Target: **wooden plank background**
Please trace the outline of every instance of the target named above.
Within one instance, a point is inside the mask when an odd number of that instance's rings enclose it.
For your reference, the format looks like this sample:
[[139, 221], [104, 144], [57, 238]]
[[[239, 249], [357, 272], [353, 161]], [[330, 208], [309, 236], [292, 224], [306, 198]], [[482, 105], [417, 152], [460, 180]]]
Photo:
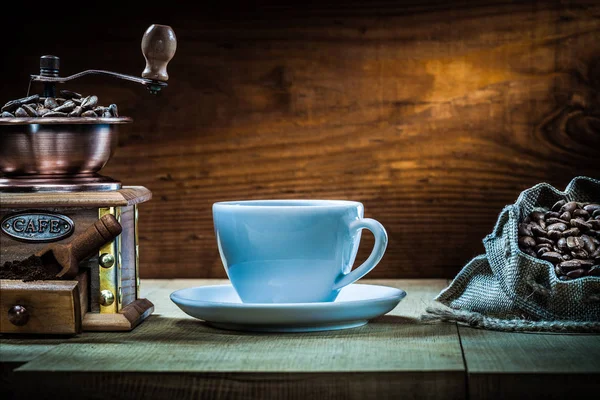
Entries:
[[[60, 55], [63, 76], [93, 67], [139, 75], [144, 65], [139, 43], [145, 28], [152, 23], [170, 24], [175, 29], [179, 43], [177, 53], [169, 67], [170, 85], [159, 97], [149, 96], [141, 86], [105, 78], [86, 78], [67, 86], [71, 89], [100, 96], [100, 104], [118, 103], [121, 114], [135, 118], [134, 124], [122, 128], [118, 152], [103, 172], [130, 185], [144, 185], [153, 191], [154, 199], [140, 208], [141, 276], [146, 277], [224, 277], [213, 232], [211, 209], [212, 202], [237, 199], [286, 198], [352, 199], [364, 202], [367, 215], [384, 223], [391, 238], [386, 256], [369, 277], [377, 278], [452, 277], [469, 258], [484, 251], [480, 240], [490, 231], [500, 210], [526, 188], [544, 180], [562, 188], [576, 175], [600, 176], [600, 5], [591, 1], [484, 1], [368, 2], [354, 1], [318, 3], [261, 1], [241, 5], [235, 3], [167, 5], [163, 9], [94, 7], [88, 9], [63, 7], [51, 18], [28, 8], [26, 14], [3, 12], [1, 18], [21, 22], [18, 31], [3, 23], [3, 37], [14, 38], [3, 47], [1, 102], [25, 95], [29, 73], [36, 73], [40, 54]], [[367, 234], [358, 257], [365, 259], [373, 241]]]

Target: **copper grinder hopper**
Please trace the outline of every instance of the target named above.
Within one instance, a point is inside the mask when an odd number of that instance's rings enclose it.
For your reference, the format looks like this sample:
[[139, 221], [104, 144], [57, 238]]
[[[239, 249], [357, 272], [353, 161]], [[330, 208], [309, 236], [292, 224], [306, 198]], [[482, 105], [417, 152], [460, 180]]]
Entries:
[[[114, 115], [90, 117], [39, 117], [21, 117], [9, 115], [0, 119], [0, 192], [81, 191], [93, 191], [116, 190], [121, 188], [121, 183], [111, 178], [100, 175], [99, 172], [115, 153], [118, 141], [119, 126], [133, 122], [131, 118], [118, 116]], [[141, 84], [147, 87], [151, 94], [156, 94], [167, 85], [168, 76], [166, 66], [175, 54], [177, 43], [175, 35], [171, 27], [164, 25], [151, 25], [142, 38], [141, 48], [147, 63], [141, 78], [104, 70], [88, 70], [66, 77], [59, 77], [59, 58], [55, 56], [42, 56], [40, 60], [40, 75], [31, 75], [31, 82], [41, 82], [44, 88], [41, 96], [35, 95], [13, 101], [19, 105], [19, 100], [24, 105], [33, 100], [43, 102], [44, 98], [56, 98], [56, 84], [67, 82], [91, 74], [108, 76]]]

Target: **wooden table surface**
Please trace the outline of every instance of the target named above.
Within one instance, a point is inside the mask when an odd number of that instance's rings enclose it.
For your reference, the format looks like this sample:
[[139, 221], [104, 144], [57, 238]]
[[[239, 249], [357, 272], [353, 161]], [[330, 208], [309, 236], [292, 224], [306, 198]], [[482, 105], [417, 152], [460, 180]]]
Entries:
[[156, 310], [153, 316], [129, 333], [85, 333], [73, 338], [47, 337], [0, 337], [1, 398], [59, 398], [141, 399], [162, 398], [253, 399], [258, 398], [313, 399], [376, 398], [550, 398], [567, 394], [572, 398], [600, 388], [600, 336], [587, 335], [523, 334], [485, 331], [449, 324], [423, 324], [418, 319], [434, 296], [446, 285], [446, 280], [368, 280], [364, 283], [383, 284], [404, 289], [409, 295], [391, 312], [362, 327], [341, 331], [282, 334], [242, 333], [215, 329], [184, 314], [169, 299], [169, 293], [180, 288], [225, 282], [221, 280], [146, 280], [142, 282], [143, 295], [155, 303]]

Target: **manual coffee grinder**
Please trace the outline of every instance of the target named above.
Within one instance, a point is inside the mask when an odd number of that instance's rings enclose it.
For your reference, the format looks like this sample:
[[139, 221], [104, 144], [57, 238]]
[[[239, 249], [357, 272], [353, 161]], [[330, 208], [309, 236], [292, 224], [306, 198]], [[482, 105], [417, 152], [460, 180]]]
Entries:
[[122, 233], [79, 267], [79, 274], [73, 280], [27, 281], [0, 279], [0, 333], [36, 333], [73, 334], [82, 331], [129, 331], [153, 312], [153, 303], [139, 296], [138, 205], [151, 199], [151, 191], [141, 186], [122, 186], [120, 181], [98, 174], [116, 151], [119, 128], [133, 122], [131, 118], [118, 116], [117, 106], [103, 107], [97, 105], [97, 97], [80, 95], [66, 90], [57, 90], [57, 85], [91, 74], [108, 76], [144, 85], [153, 95], [168, 85], [167, 65], [175, 53], [177, 42], [172, 27], [152, 24], [144, 34], [141, 46], [147, 64], [140, 78], [104, 70], [89, 70], [67, 77], [59, 77], [59, 57], [41, 56], [39, 75], [31, 75], [31, 82], [41, 82], [44, 93], [6, 103], [0, 121], [0, 266], [9, 261], [25, 259], [53, 242], [66, 244], [107, 214], [112, 214], [122, 226]]

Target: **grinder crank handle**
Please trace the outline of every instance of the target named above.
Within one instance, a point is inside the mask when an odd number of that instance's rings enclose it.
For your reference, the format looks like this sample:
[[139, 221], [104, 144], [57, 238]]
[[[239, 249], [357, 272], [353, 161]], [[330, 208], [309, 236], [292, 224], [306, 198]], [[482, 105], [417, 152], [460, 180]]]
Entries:
[[141, 49], [146, 61], [146, 66], [142, 74], [143, 78], [164, 82], [168, 81], [167, 65], [174, 55], [177, 47], [177, 42], [175, 34], [171, 26], [154, 24], [148, 28], [143, 36], [141, 44]]

